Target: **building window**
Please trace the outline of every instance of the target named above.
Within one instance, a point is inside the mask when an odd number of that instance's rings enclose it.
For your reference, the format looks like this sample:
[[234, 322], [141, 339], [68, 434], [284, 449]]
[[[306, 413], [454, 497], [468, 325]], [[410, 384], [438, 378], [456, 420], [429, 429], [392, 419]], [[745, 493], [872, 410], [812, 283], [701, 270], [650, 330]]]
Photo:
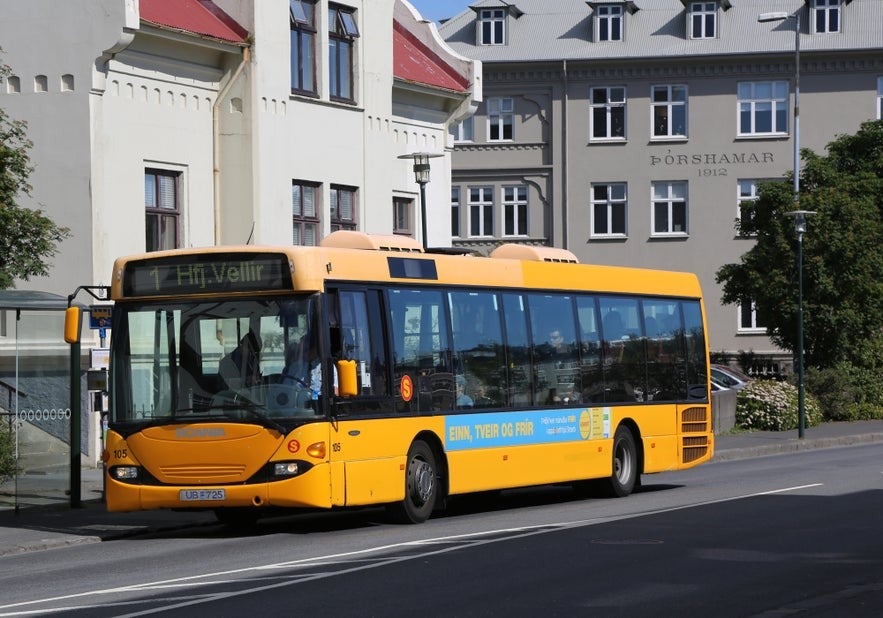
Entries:
[[691, 2], [689, 6], [689, 35], [691, 39], [712, 39], [716, 37], [717, 2]]
[[591, 140], [606, 140], [615, 139], [620, 140], [625, 138], [625, 123], [626, 103], [624, 87], [592, 87], [590, 91], [591, 110], [590, 119], [590, 130]]
[[514, 100], [511, 98], [491, 98], [487, 100], [488, 120], [488, 141], [501, 141], [513, 139], [514, 117]]
[[739, 134], [744, 136], [755, 135], [782, 135], [788, 132], [788, 83], [784, 81], [765, 81], [763, 82], [743, 82], [738, 84], [739, 128]]
[[591, 235], [596, 238], [609, 237], [625, 237], [627, 233], [626, 227], [627, 215], [627, 192], [625, 183], [600, 183], [591, 185]]
[[146, 251], [150, 252], [155, 251], [179, 248], [179, 225], [181, 210], [179, 200], [179, 187], [181, 173], [155, 169], [145, 169], [145, 176], [146, 242]]
[[761, 333], [766, 332], [766, 328], [758, 323], [756, 311], [756, 303], [752, 300], [744, 300], [738, 306], [738, 332], [745, 333]]
[[316, 53], [315, 0], [290, 0], [290, 53], [291, 91], [316, 95], [317, 91], [315, 75]]
[[393, 197], [393, 233], [398, 235], [413, 236], [413, 223], [414, 199], [399, 197]]
[[758, 181], [748, 179], [738, 180], [738, 209], [739, 235], [743, 237], [755, 236], [743, 231], [744, 227], [752, 223], [753, 216], [752, 212], [745, 207], [753, 205], [758, 197]]
[[883, 77], [878, 77], [877, 84], [877, 120], [883, 119]]
[[687, 234], [687, 183], [683, 181], [665, 181], [652, 183], [652, 236], [683, 236]]
[[813, 15], [813, 22], [814, 33], [820, 34], [825, 33], [837, 33], [841, 31], [841, 0], [812, 0], [811, 6]]
[[451, 126], [450, 132], [455, 142], [470, 142], [474, 141], [474, 116], [470, 116], [470, 117], [457, 124]]
[[342, 230], [356, 230], [355, 211], [356, 190], [353, 188], [336, 186], [332, 185], [330, 189], [330, 215], [329, 222], [331, 231]]
[[330, 98], [350, 102], [354, 100], [353, 89], [354, 39], [360, 37], [353, 11], [342, 7], [330, 6], [328, 11], [329, 21], [329, 70]]
[[505, 19], [506, 11], [503, 9], [488, 9], [479, 11], [478, 23], [479, 27], [479, 45], [503, 45], [505, 41]]
[[620, 41], [623, 37], [623, 7], [620, 5], [603, 5], [596, 6], [595, 33], [595, 40], [600, 42], [609, 41]]
[[662, 86], [653, 86], [651, 94], [651, 108], [653, 120], [653, 138], [687, 138], [687, 87], [680, 85]]
[[453, 186], [451, 190], [451, 233], [452, 237], [460, 237], [461, 235], [460, 227], [461, 199], [460, 187]]
[[472, 237], [489, 237], [493, 236], [493, 187], [469, 187], [469, 202], [470, 224], [469, 235]]
[[526, 185], [503, 187], [503, 236], [528, 236], [528, 193]]
[[292, 184], [292, 215], [293, 245], [306, 246], [314, 246], [318, 244], [319, 236], [319, 218], [317, 204], [318, 191], [319, 185], [295, 180]]

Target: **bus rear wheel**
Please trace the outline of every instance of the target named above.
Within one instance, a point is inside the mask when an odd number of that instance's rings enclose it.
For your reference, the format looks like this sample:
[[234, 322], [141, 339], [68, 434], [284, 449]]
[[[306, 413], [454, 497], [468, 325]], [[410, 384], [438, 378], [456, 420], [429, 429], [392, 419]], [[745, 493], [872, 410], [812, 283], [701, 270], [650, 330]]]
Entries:
[[409, 450], [407, 457], [405, 483], [405, 496], [402, 502], [390, 505], [389, 512], [393, 520], [399, 523], [422, 523], [428, 519], [434, 510], [437, 499], [439, 483], [436, 458], [430, 446], [422, 441], [415, 441]]
[[615, 433], [613, 444], [613, 473], [607, 481], [607, 493], [613, 497], [625, 497], [632, 493], [638, 481], [638, 460], [636, 443], [633, 434], [628, 428], [620, 426]]

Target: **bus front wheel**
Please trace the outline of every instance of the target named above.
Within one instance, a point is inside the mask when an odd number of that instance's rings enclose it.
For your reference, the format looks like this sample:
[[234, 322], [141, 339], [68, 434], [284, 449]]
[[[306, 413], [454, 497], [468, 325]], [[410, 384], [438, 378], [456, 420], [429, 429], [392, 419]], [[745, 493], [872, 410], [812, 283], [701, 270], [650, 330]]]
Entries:
[[429, 518], [434, 509], [438, 494], [439, 480], [435, 455], [429, 445], [422, 441], [415, 441], [408, 452], [406, 465], [405, 488], [405, 496], [403, 501], [390, 506], [390, 514], [393, 520], [402, 523], [422, 523]]
[[607, 481], [609, 495], [616, 497], [624, 497], [630, 495], [637, 484], [638, 474], [638, 464], [637, 449], [633, 433], [627, 428], [621, 425], [615, 433], [613, 444], [613, 473]]

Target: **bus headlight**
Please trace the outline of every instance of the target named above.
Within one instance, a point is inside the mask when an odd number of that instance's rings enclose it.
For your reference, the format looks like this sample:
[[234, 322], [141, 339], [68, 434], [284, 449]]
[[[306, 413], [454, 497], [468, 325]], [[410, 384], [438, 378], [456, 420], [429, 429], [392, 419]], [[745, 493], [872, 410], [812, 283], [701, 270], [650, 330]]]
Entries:
[[140, 475], [140, 468], [136, 466], [114, 466], [108, 471], [112, 479], [123, 481], [128, 481], [137, 480]]
[[273, 476], [296, 476], [300, 471], [298, 462], [279, 462], [274, 464]]

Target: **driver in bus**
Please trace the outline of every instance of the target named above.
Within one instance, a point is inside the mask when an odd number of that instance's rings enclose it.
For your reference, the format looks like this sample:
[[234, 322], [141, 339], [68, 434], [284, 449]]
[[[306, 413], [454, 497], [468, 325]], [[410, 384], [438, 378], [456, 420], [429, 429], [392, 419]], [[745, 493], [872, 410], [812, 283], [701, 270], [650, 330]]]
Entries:
[[229, 390], [254, 386], [261, 382], [260, 357], [262, 342], [259, 334], [250, 329], [240, 340], [237, 346], [231, 352], [221, 359], [219, 366], [219, 373]]

